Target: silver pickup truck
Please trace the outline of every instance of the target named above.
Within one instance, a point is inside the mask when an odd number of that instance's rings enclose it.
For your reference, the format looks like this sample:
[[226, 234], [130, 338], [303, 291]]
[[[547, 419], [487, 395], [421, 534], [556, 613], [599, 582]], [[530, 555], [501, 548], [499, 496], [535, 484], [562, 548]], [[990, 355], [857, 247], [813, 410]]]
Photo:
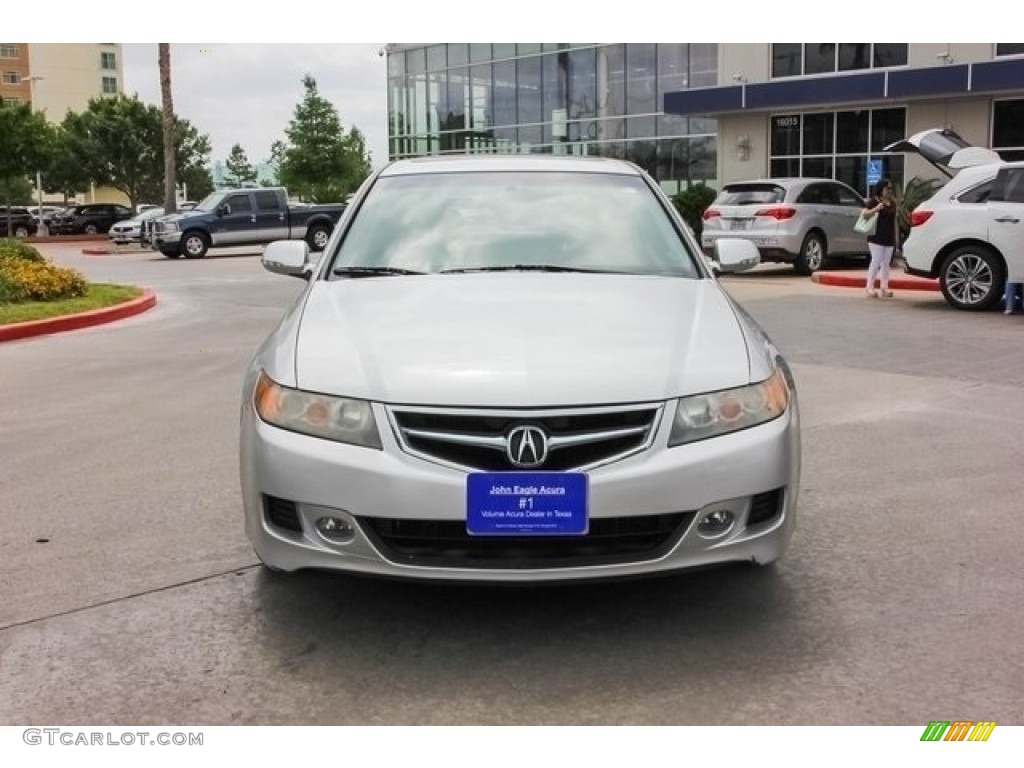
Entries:
[[265, 244], [276, 240], [297, 239], [305, 240], [313, 251], [322, 251], [345, 208], [344, 203], [313, 205], [290, 205], [285, 188], [248, 188], [223, 190], [212, 194], [188, 211], [159, 218], [150, 226], [149, 239], [152, 246], [169, 258], [203, 258], [210, 248]]

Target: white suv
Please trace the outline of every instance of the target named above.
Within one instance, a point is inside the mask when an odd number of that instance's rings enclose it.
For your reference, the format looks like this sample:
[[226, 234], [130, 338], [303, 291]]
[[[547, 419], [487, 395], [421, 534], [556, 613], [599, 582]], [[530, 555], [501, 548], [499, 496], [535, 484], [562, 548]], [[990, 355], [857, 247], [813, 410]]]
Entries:
[[953, 307], [964, 310], [988, 310], [1002, 299], [1007, 282], [1024, 282], [1024, 162], [1003, 162], [993, 150], [970, 146], [951, 130], [935, 129], [919, 133], [885, 148], [890, 151], [910, 151], [919, 153], [952, 178], [927, 201], [916, 208], [911, 215], [911, 235], [902, 247], [908, 274], [938, 279], [943, 295]]

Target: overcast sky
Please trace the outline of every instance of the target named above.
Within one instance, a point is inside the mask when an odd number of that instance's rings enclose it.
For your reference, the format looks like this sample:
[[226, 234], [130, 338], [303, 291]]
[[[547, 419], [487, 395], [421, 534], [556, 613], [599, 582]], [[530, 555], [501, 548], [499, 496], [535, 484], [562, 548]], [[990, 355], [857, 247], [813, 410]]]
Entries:
[[[252, 163], [268, 160], [272, 142], [285, 138], [284, 132], [303, 96], [302, 78], [308, 73], [316, 79], [320, 94], [335, 106], [346, 131], [355, 125], [365, 135], [375, 168], [387, 163], [386, 59], [377, 54], [384, 44], [339, 43], [335, 44], [193, 44], [175, 43], [171, 45], [172, 85], [175, 112], [209, 136], [212, 146], [211, 160], [226, 159], [233, 144], [240, 143]], [[143, 101], [160, 105], [160, 95], [156, 44], [124, 44], [123, 48], [124, 88], [127, 94], [137, 93]]]

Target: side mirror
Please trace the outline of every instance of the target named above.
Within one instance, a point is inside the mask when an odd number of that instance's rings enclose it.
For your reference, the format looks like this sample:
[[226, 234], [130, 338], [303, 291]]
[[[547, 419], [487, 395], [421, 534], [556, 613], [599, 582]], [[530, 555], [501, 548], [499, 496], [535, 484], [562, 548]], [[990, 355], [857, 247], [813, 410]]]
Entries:
[[262, 265], [270, 272], [309, 279], [313, 271], [310, 262], [310, 254], [308, 245], [305, 241], [291, 240], [273, 241], [266, 246], [262, 255]]
[[217, 210], [218, 216], [223, 216], [231, 213], [231, 209], [230, 205], [226, 203], [218, 206]]
[[755, 267], [761, 262], [757, 247], [748, 240], [736, 238], [720, 238], [715, 241], [715, 259], [717, 263], [719, 273], [733, 273], [745, 271]]

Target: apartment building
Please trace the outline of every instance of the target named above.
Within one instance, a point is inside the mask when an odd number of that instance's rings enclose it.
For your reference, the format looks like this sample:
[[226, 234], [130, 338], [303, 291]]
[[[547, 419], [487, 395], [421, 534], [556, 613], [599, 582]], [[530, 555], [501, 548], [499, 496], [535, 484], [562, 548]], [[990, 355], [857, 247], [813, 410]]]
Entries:
[[[123, 67], [121, 45], [113, 43], [60, 44], [40, 43], [0, 43], [0, 104], [32, 103], [34, 108], [45, 113], [49, 120], [60, 123], [68, 111], [81, 112], [86, 108], [90, 99], [102, 95], [115, 95], [123, 92]], [[117, 190], [99, 187], [84, 193], [78, 202], [127, 202], [127, 198]]]

